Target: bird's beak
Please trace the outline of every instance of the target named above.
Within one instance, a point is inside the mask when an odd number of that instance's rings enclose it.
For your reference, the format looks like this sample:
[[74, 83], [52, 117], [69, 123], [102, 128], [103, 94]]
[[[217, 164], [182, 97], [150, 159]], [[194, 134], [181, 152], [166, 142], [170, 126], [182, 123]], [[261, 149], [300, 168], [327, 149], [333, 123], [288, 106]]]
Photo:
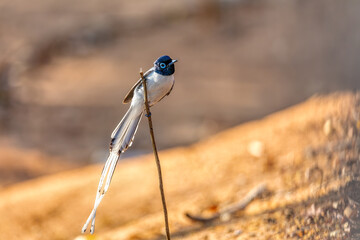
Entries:
[[172, 62], [167, 65], [170, 66], [174, 64], [174, 63], [178, 61], [179, 60], [172, 60]]

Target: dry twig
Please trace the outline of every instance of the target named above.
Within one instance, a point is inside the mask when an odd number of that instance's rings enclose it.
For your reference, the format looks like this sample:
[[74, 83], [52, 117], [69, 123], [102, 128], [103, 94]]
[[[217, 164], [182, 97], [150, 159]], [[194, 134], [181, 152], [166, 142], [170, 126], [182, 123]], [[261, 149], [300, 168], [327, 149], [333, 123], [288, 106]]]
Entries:
[[153, 131], [152, 120], [148, 102], [147, 87], [146, 82], [141, 69], [140, 70], [140, 77], [141, 75], [142, 82], [144, 89], [144, 96], [146, 112], [146, 115], [145, 115], [148, 119], [149, 126], [153, 149], [157, 167], [159, 180], [159, 185], [161, 196], [163, 208], [165, 223], [166, 234], [167, 240], [170, 240], [170, 233], [168, 221], [168, 216], [165, 197], [163, 186], [162, 174], [161, 169], [160, 161], [159, 159]]
[[210, 217], [206, 217], [191, 215], [193, 214], [187, 213], [185, 214], [188, 218], [194, 221], [199, 222], [206, 224], [208, 224], [214, 221], [219, 219], [222, 216], [227, 214], [231, 215], [239, 211], [244, 209], [247, 205], [266, 190], [266, 185], [267, 184], [263, 183], [250, 190], [247, 194], [243, 199], [237, 203], [234, 204], [229, 206]]

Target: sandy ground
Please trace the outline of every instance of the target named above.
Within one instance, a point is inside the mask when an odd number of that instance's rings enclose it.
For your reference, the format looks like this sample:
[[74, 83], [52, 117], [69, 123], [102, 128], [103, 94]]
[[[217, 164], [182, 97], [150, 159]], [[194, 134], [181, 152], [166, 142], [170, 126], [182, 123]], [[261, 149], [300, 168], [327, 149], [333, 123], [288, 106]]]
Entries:
[[[241, 123], [260, 118], [305, 100], [314, 94], [359, 89], [360, 24], [360, 2], [350, 0], [345, 4], [336, 0], [302, 1], [287, 2], [275, 0], [243, 1], [198, 0], [174, 1], [76, 0], [33, 0], [0, 1], [0, 213], [0, 239], [81, 239], [79, 231], [91, 208], [103, 160], [106, 156], [110, 134], [129, 106], [121, 104], [124, 95], [138, 78], [138, 68], [148, 69], [157, 57], [165, 53], [179, 59], [176, 68], [176, 85], [171, 95], [152, 109], [155, 131], [159, 149], [174, 148], [161, 152], [173, 237], [184, 239], [287, 239], [292, 238], [345, 239], [358, 234], [357, 196], [352, 196], [349, 190], [358, 188], [359, 158], [359, 96], [348, 92], [313, 98], [304, 103], [262, 119], [220, 132]], [[136, 157], [151, 152], [147, 123], [142, 121], [133, 146], [124, 155], [118, 167], [110, 190], [98, 212], [96, 235], [84, 237], [90, 239], [160, 239], [164, 234], [155, 166], [152, 155]], [[203, 216], [209, 216], [240, 200], [251, 189], [261, 183], [266, 183], [266, 191], [243, 211], [231, 215], [223, 214], [220, 219], [204, 225], [185, 218], [185, 212]], [[74, 169], [91, 163], [100, 163], [84, 168]]]
[[[356, 186], [359, 175], [359, 141], [360, 121], [359, 96], [351, 93], [341, 93], [314, 97], [303, 103], [257, 121], [250, 122], [220, 133], [188, 147], [171, 149], [160, 152], [172, 235], [174, 239], [349, 239], [356, 239], [358, 232], [358, 216], [348, 212], [356, 213], [359, 199], [349, 191], [349, 180]], [[0, 239], [164, 239], [163, 220], [155, 165], [152, 154], [141, 157], [127, 160], [119, 163], [109, 192], [104, 199], [97, 214], [96, 234], [92, 236], [80, 236], [80, 230], [90, 211], [93, 203], [98, 180], [102, 165], [96, 165], [44, 177], [10, 186], [0, 191]], [[206, 224], [196, 223], [184, 216], [186, 212], [197, 215], [208, 216], [240, 200], [251, 189], [261, 183], [266, 183], [266, 191], [244, 210], [231, 215], [224, 215], [219, 220]]]

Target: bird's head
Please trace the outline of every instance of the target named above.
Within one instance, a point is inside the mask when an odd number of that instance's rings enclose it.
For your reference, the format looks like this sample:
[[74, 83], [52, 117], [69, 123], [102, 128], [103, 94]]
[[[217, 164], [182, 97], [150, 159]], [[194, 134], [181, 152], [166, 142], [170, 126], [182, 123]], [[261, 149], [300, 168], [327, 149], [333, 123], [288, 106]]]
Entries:
[[162, 75], [167, 75], [165, 76], [171, 75], [175, 72], [175, 68], [174, 63], [178, 61], [176, 60], [172, 60], [169, 56], [165, 55], [160, 57], [154, 62], [154, 64], [155, 72]]

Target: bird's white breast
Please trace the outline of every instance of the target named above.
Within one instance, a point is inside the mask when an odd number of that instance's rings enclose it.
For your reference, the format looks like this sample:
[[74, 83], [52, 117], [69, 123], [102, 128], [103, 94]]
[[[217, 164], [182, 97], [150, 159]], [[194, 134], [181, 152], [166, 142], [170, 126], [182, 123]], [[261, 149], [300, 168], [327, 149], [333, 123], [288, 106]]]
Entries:
[[150, 104], [154, 104], [157, 102], [167, 94], [171, 89], [174, 83], [174, 77], [173, 75], [167, 76], [162, 75], [154, 72], [152, 77], [148, 79], [147, 84], [148, 88], [148, 92]]
[[[147, 89], [148, 94], [148, 98], [150, 105], [153, 105], [159, 101], [167, 94], [168, 94], [172, 87], [174, 83], [174, 77], [173, 75], [167, 76], [162, 75], [155, 72], [153, 72], [146, 77]], [[141, 101], [143, 102], [143, 87], [139, 88], [135, 92], [135, 96], [133, 97], [137, 98], [132, 100], [136, 102]]]

